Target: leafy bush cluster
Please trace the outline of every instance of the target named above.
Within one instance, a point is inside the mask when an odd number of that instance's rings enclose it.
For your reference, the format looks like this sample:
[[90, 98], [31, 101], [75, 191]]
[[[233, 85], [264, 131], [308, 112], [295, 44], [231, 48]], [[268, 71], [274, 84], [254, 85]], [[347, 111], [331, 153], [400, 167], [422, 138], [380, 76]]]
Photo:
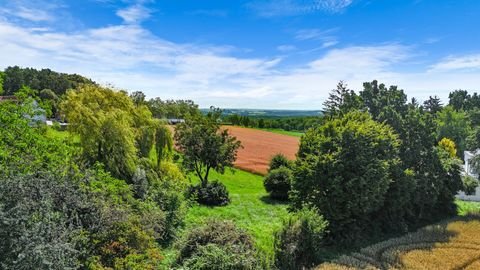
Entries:
[[324, 257], [325, 247], [325, 238], [327, 231], [328, 222], [322, 216], [318, 214], [317, 209], [303, 208], [292, 215], [284, 221], [283, 226], [275, 235], [275, 265], [280, 269], [301, 269], [310, 268], [321, 262]]
[[268, 173], [264, 179], [264, 186], [266, 190], [270, 195], [271, 198], [281, 200], [288, 200], [288, 194], [291, 189], [291, 183], [293, 178], [292, 169], [292, 162], [288, 160], [283, 154], [278, 154], [273, 156], [270, 162]]
[[261, 269], [258, 261], [256, 257], [256, 251], [253, 241], [248, 234], [237, 228], [233, 222], [227, 221], [208, 221], [207, 224], [199, 228], [192, 229], [182, 242], [180, 249], [180, 253], [177, 259], [177, 264], [185, 269], [212, 270], [242, 270]]
[[230, 202], [229, 193], [225, 185], [218, 181], [208, 182], [206, 185], [199, 184], [190, 186], [188, 192], [190, 198], [201, 204], [211, 206], [222, 206], [226, 205]]

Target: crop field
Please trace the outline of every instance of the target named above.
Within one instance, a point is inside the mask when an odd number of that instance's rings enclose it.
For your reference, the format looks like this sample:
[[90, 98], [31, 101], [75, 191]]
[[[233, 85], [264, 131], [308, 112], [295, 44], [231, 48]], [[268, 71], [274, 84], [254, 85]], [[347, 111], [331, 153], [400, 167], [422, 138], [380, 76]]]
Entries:
[[398, 238], [394, 238], [365, 248], [359, 252], [344, 256], [330, 263], [324, 263], [317, 268], [318, 270], [363, 269], [480, 269], [480, 215], [476, 214], [471, 214], [423, 228], [417, 231]]
[[235, 162], [235, 166], [240, 169], [259, 174], [265, 174], [268, 168], [269, 162], [272, 156], [279, 153], [284, 154], [288, 158], [293, 160], [298, 150], [299, 142], [299, 137], [297, 137], [260, 130], [233, 126], [228, 126], [227, 128], [232, 135], [242, 142], [243, 148], [239, 150], [237, 161]]

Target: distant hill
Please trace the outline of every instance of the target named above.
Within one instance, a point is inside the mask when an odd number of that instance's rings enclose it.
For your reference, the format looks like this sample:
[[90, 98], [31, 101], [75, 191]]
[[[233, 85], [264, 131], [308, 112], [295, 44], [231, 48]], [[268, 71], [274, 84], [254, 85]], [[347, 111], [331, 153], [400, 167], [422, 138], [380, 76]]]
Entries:
[[17, 66], [7, 68], [2, 72], [0, 72], [3, 80], [3, 95], [13, 95], [23, 86], [27, 86], [34, 90], [40, 91], [44, 89], [50, 89], [58, 96], [62, 95], [69, 89], [76, 89], [81, 84], [95, 84], [95, 82], [87, 78], [77, 74], [69, 74], [56, 72], [49, 69], [43, 69], [39, 70], [32, 68], [21, 68]]
[[[226, 116], [236, 114], [242, 116], [256, 117], [269, 118], [292, 117], [318, 116], [322, 116], [322, 112], [319, 110], [280, 110], [258, 109], [223, 109], [223, 114]], [[201, 109], [202, 112], [205, 113], [209, 111], [209, 109]]]

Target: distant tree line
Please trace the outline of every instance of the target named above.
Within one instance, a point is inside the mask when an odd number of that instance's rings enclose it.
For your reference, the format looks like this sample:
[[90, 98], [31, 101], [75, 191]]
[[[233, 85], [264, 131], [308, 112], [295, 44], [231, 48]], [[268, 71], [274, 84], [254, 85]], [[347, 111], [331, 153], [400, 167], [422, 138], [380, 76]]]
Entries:
[[238, 126], [250, 127], [255, 128], [266, 128], [281, 129], [289, 131], [305, 131], [309, 129], [322, 123], [322, 117], [320, 116], [289, 117], [273, 118], [254, 117], [250, 116], [244, 116], [237, 114], [230, 114], [232, 115], [223, 116], [223, 122], [226, 124], [230, 124]]

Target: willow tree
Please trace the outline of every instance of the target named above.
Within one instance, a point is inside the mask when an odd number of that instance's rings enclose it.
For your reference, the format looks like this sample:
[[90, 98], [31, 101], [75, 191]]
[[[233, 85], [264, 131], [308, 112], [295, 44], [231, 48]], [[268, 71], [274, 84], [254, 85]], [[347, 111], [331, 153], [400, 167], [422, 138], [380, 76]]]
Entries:
[[172, 134], [171, 132], [166, 125], [159, 124], [156, 129], [155, 132], [155, 149], [157, 160], [157, 167], [160, 168], [161, 161], [165, 160], [173, 150], [173, 143]]
[[130, 179], [136, 167], [136, 158], [137, 150], [135, 146], [135, 141], [137, 132], [135, 128], [135, 107], [133, 103], [126, 93], [94, 85], [84, 85], [77, 90], [68, 92], [65, 100], [62, 104], [62, 110], [69, 123], [69, 128], [72, 133], [79, 136], [84, 159], [89, 163], [100, 162], [104, 164], [106, 169], [111, 172], [114, 176], [124, 179]]

